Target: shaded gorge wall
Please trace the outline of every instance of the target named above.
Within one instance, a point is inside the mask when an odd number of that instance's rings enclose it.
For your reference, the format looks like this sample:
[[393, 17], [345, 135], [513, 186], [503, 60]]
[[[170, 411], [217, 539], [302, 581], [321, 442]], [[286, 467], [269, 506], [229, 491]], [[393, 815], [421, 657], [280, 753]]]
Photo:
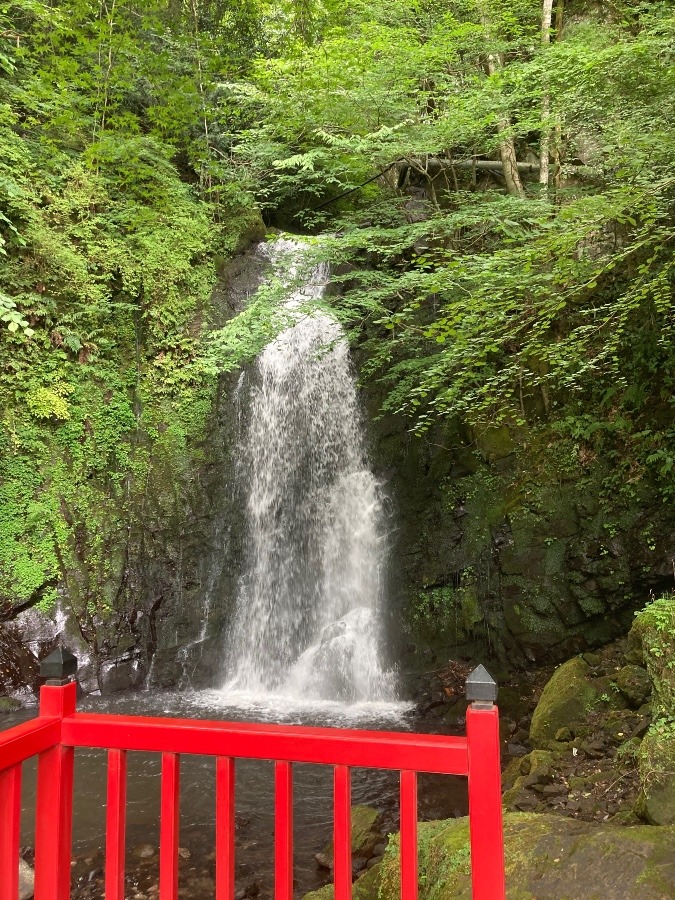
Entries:
[[473, 431], [455, 422], [421, 436], [411, 434], [397, 418], [379, 415], [382, 396], [374, 387], [365, 389], [376, 466], [386, 483], [394, 507], [396, 576], [393, 584], [392, 613], [398, 620], [402, 655], [406, 668], [425, 669], [457, 656], [490, 659], [506, 666], [560, 659], [629, 631], [634, 612], [650, 595], [675, 587], [675, 516], [651, 483], [616, 484], [610, 463], [586, 458], [576, 445], [545, 424], [529, 429], [505, 426]]

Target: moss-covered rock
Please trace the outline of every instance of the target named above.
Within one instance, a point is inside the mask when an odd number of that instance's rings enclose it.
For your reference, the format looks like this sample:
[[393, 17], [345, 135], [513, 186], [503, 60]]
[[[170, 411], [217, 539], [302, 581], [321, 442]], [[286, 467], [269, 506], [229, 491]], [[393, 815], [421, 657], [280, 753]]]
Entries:
[[[368, 859], [372, 856], [374, 848], [382, 839], [382, 833], [379, 827], [380, 815], [376, 809], [366, 805], [352, 806], [351, 815], [351, 841], [352, 857], [364, 857]], [[334, 846], [332, 841], [319, 856], [329, 868], [333, 866]]]
[[[510, 900], [633, 900], [662, 900], [675, 897], [675, 828], [601, 826], [550, 815], [506, 813], [504, 819], [507, 895]], [[420, 900], [447, 900], [471, 896], [467, 818], [443, 822], [422, 823], [419, 827], [420, 870]], [[380, 900], [400, 900], [399, 843], [396, 837], [390, 844], [381, 869]], [[333, 894], [314, 895], [312, 900], [325, 900]]]
[[537, 785], [547, 784], [553, 780], [555, 759], [554, 753], [547, 750], [535, 750], [518, 760], [518, 774], [503, 794], [503, 803], [506, 808], [530, 811], [535, 807], [537, 802], [529, 789]]
[[[381, 862], [365, 872], [354, 884], [352, 891], [352, 900], [379, 900], [379, 892], [381, 873]], [[334, 886], [331, 884], [305, 895], [302, 900], [334, 900]]]
[[675, 653], [675, 596], [671, 595], [661, 598], [650, 604], [637, 615], [629, 637], [629, 646], [635, 651], [638, 646], [653, 687], [655, 716], [661, 715], [675, 717], [675, 668], [672, 664]]
[[0, 714], [5, 713], [10, 713], [16, 711], [21, 708], [21, 703], [14, 699], [10, 697], [0, 696]]
[[641, 792], [636, 811], [648, 822], [655, 825], [675, 825], [675, 722], [661, 719], [655, 722], [643, 740], [639, 752], [639, 761]]
[[516, 446], [508, 426], [502, 425], [498, 426], [476, 427], [474, 433], [476, 445], [480, 453], [487, 461], [492, 462], [505, 458], [515, 451]]
[[614, 678], [616, 684], [632, 706], [639, 708], [648, 698], [651, 693], [651, 683], [647, 670], [640, 665], [630, 664], [623, 667]]
[[590, 667], [581, 657], [575, 657], [559, 667], [545, 687], [532, 718], [530, 733], [530, 739], [534, 747], [545, 748], [562, 728], [569, 727], [571, 723], [583, 721], [598, 700], [597, 691], [589, 679]]
[[516, 757], [511, 759], [502, 773], [502, 777], [501, 782], [503, 791], [508, 791], [513, 788], [518, 778], [522, 776], [522, 773], [520, 767], [522, 757]]
[[629, 652], [634, 657], [642, 656], [652, 687], [652, 707], [653, 721], [638, 751], [641, 793], [635, 808], [641, 817], [654, 825], [675, 825], [675, 668], [673, 664], [675, 657], [675, 596], [669, 595], [656, 600], [638, 614], [628, 639]]

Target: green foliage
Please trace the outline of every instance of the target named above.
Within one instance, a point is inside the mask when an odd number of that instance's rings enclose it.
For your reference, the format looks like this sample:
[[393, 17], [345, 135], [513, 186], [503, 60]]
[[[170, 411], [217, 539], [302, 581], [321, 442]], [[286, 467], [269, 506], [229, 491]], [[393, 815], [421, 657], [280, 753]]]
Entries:
[[666, 719], [675, 720], [675, 596], [667, 595], [652, 602], [636, 615], [634, 629], [639, 633], [646, 665], [654, 689], [655, 714]]
[[[615, 464], [615, 488], [654, 480], [668, 502], [675, 493], [675, 433], [672, 427], [673, 371], [673, 266], [675, 158], [675, 18], [669, 4], [618, 5], [602, 19], [591, 9], [567, 22], [549, 46], [538, 46], [539, 3], [451, 2], [439, 5], [398, 0], [393, 4], [340, 3], [328, 17], [321, 40], [277, 59], [259, 58], [246, 82], [230, 88], [243, 113], [234, 154], [261, 203], [300, 224], [337, 231], [318, 251], [348, 273], [334, 276], [344, 293], [329, 305], [349, 329], [365, 360], [362, 377], [381, 380], [387, 391], [385, 409], [408, 418], [413, 429], [423, 432], [445, 417], [460, 417], [469, 424], [551, 425], [577, 443], [580, 458], [590, 461], [601, 456]], [[552, 177], [547, 193], [530, 177], [523, 197], [503, 193], [499, 161], [492, 175], [471, 172], [471, 159], [496, 159], [508, 132], [520, 161], [537, 159], [543, 132], [550, 134]], [[484, 61], [488, 52], [500, 63], [491, 73]]]
[[[386, 410], [406, 417], [412, 430], [426, 431], [445, 418], [460, 419], [478, 435], [499, 424], [525, 429], [534, 441], [558, 435], [561, 474], [578, 477], [600, 457], [607, 461], [606, 495], [636, 493], [641, 482], [654, 481], [668, 502], [675, 494], [673, 290], [675, 222], [675, 16], [669, 2], [616, 3], [562, 11], [549, 44], [540, 42], [541, 4], [532, 0], [243, 0], [196, 0], [183, 4], [150, 0], [140, 8], [86, 0], [0, 0], [0, 481], [3, 509], [0, 597], [22, 601], [58, 573], [86, 622], [92, 610], [114, 604], [129, 523], [161, 472], [179, 478], [193, 460], [218, 375], [253, 357], [287, 322], [279, 304], [285, 281], [270, 285], [237, 317], [213, 334], [207, 309], [217, 261], [233, 252], [261, 206], [271, 222], [327, 234], [309, 245], [307, 263], [330, 259], [339, 289], [324, 301], [359, 347], [363, 378], [382, 382]], [[544, 136], [550, 145], [551, 180], [542, 188], [534, 173], [523, 173], [524, 190], [507, 193], [500, 158], [511, 146], [520, 163], [538, 160]]]
[[255, 19], [251, 4], [195, 3], [189, 8], [150, 1], [141, 11], [104, 2], [94, 9], [86, 0], [68, 0], [51, 7], [25, 0], [0, 5], [0, 146], [0, 614], [10, 614], [13, 606], [32, 599], [48, 606], [56, 596], [53, 586], [59, 580], [86, 640], [95, 646], [98, 626], [126, 588], [133, 530], [144, 525], [147, 492], [154, 493], [163, 515], [179, 502], [175, 487], [194, 464], [215, 389], [215, 375], [201, 364], [202, 340], [209, 327], [209, 299], [216, 276], [214, 259], [234, 250], [239, 233], [250, 225], [252, 201], [231, 173], [223, 178], [214, 127], [216, 79], [241, 70], [256, 47], [251, 31], [232, 39], [229, 22]]

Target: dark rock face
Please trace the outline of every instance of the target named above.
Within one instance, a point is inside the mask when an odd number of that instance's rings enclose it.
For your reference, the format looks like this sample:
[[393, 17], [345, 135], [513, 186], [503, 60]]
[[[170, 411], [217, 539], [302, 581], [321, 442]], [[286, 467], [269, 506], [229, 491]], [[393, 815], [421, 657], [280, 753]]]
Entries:
[[414, 669], [461, 656], [492, 658], [507, 666], [537, 661], [559, 661], [628, 632], [634, 610], [643, 604], [649, 593], [667, 589], [672, 582], [672, 561], [675, 556], [675, 516], [651, 485], [643, 483], [621, 496], [607, 491], [609, 468], [597, 459], [588, 464], [552, 430], [499, 427], [478, 431], [453, 423], [418, 437], [406, 431], [407, 424], [390, 416], [378, 417], [382, 393], [372, 385], [363, 391], [371, 425], [371, 453], [390, 496], [395, 569], [392, 575], [394, 634], [401, 634], [404, 658]]
[[[238, 496], [234, 467], [233, 451], [237, 438], [237, 408], [234, 398], [238, 374], [221, 378], [209, 431], [200, 450], [202, 464], [185, 488], [185, 499], [168, 540], [159, 543], [155, 566], [152, 557], [148, 557], [143, 575], [146, 584], [162, 585], [161, 601], [152, 620], [147, 623], [144, 643], [147, 648], [147, 679], [150, 686], [171, 687], [211, 685], [217, 683], [221, 670], [227, 621], [236, 593], [236, 582], [240, 567], [242, 528], [242, 498]], [[251, 251], [234, 258], [223, 271], [213, 297], [215, 326], [221, 325], [243, 308], [247, 300], [261, 284], [268, 263]]]

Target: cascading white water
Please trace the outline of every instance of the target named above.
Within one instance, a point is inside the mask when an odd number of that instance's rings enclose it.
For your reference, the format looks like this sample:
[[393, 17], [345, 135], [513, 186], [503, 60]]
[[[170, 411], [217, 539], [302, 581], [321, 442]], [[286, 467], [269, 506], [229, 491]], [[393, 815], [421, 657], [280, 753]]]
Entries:
[[[348, 346], [340, 325], [326, 313], [307, 308], [325, 293], [329, 270], [319, 266], [301, 288], [292, 289], [285, 303], [293, 322], [259, 356], [238, 389], [240, 402], [246, 406], [238, 450], [238, 468], [246, 500], [246, 559], [227, 649], [228, 690], [276, 694], [299, 700], [390, 701], [395, 699], [395, 676], [382, 662], [381, 608], [386, 557], [382, 500], [376, 479], [368, 467]], [[303, 258], [302, 244], [281, 239], [265, 249], [274, 264], [290, 256], [292, 278]]]

